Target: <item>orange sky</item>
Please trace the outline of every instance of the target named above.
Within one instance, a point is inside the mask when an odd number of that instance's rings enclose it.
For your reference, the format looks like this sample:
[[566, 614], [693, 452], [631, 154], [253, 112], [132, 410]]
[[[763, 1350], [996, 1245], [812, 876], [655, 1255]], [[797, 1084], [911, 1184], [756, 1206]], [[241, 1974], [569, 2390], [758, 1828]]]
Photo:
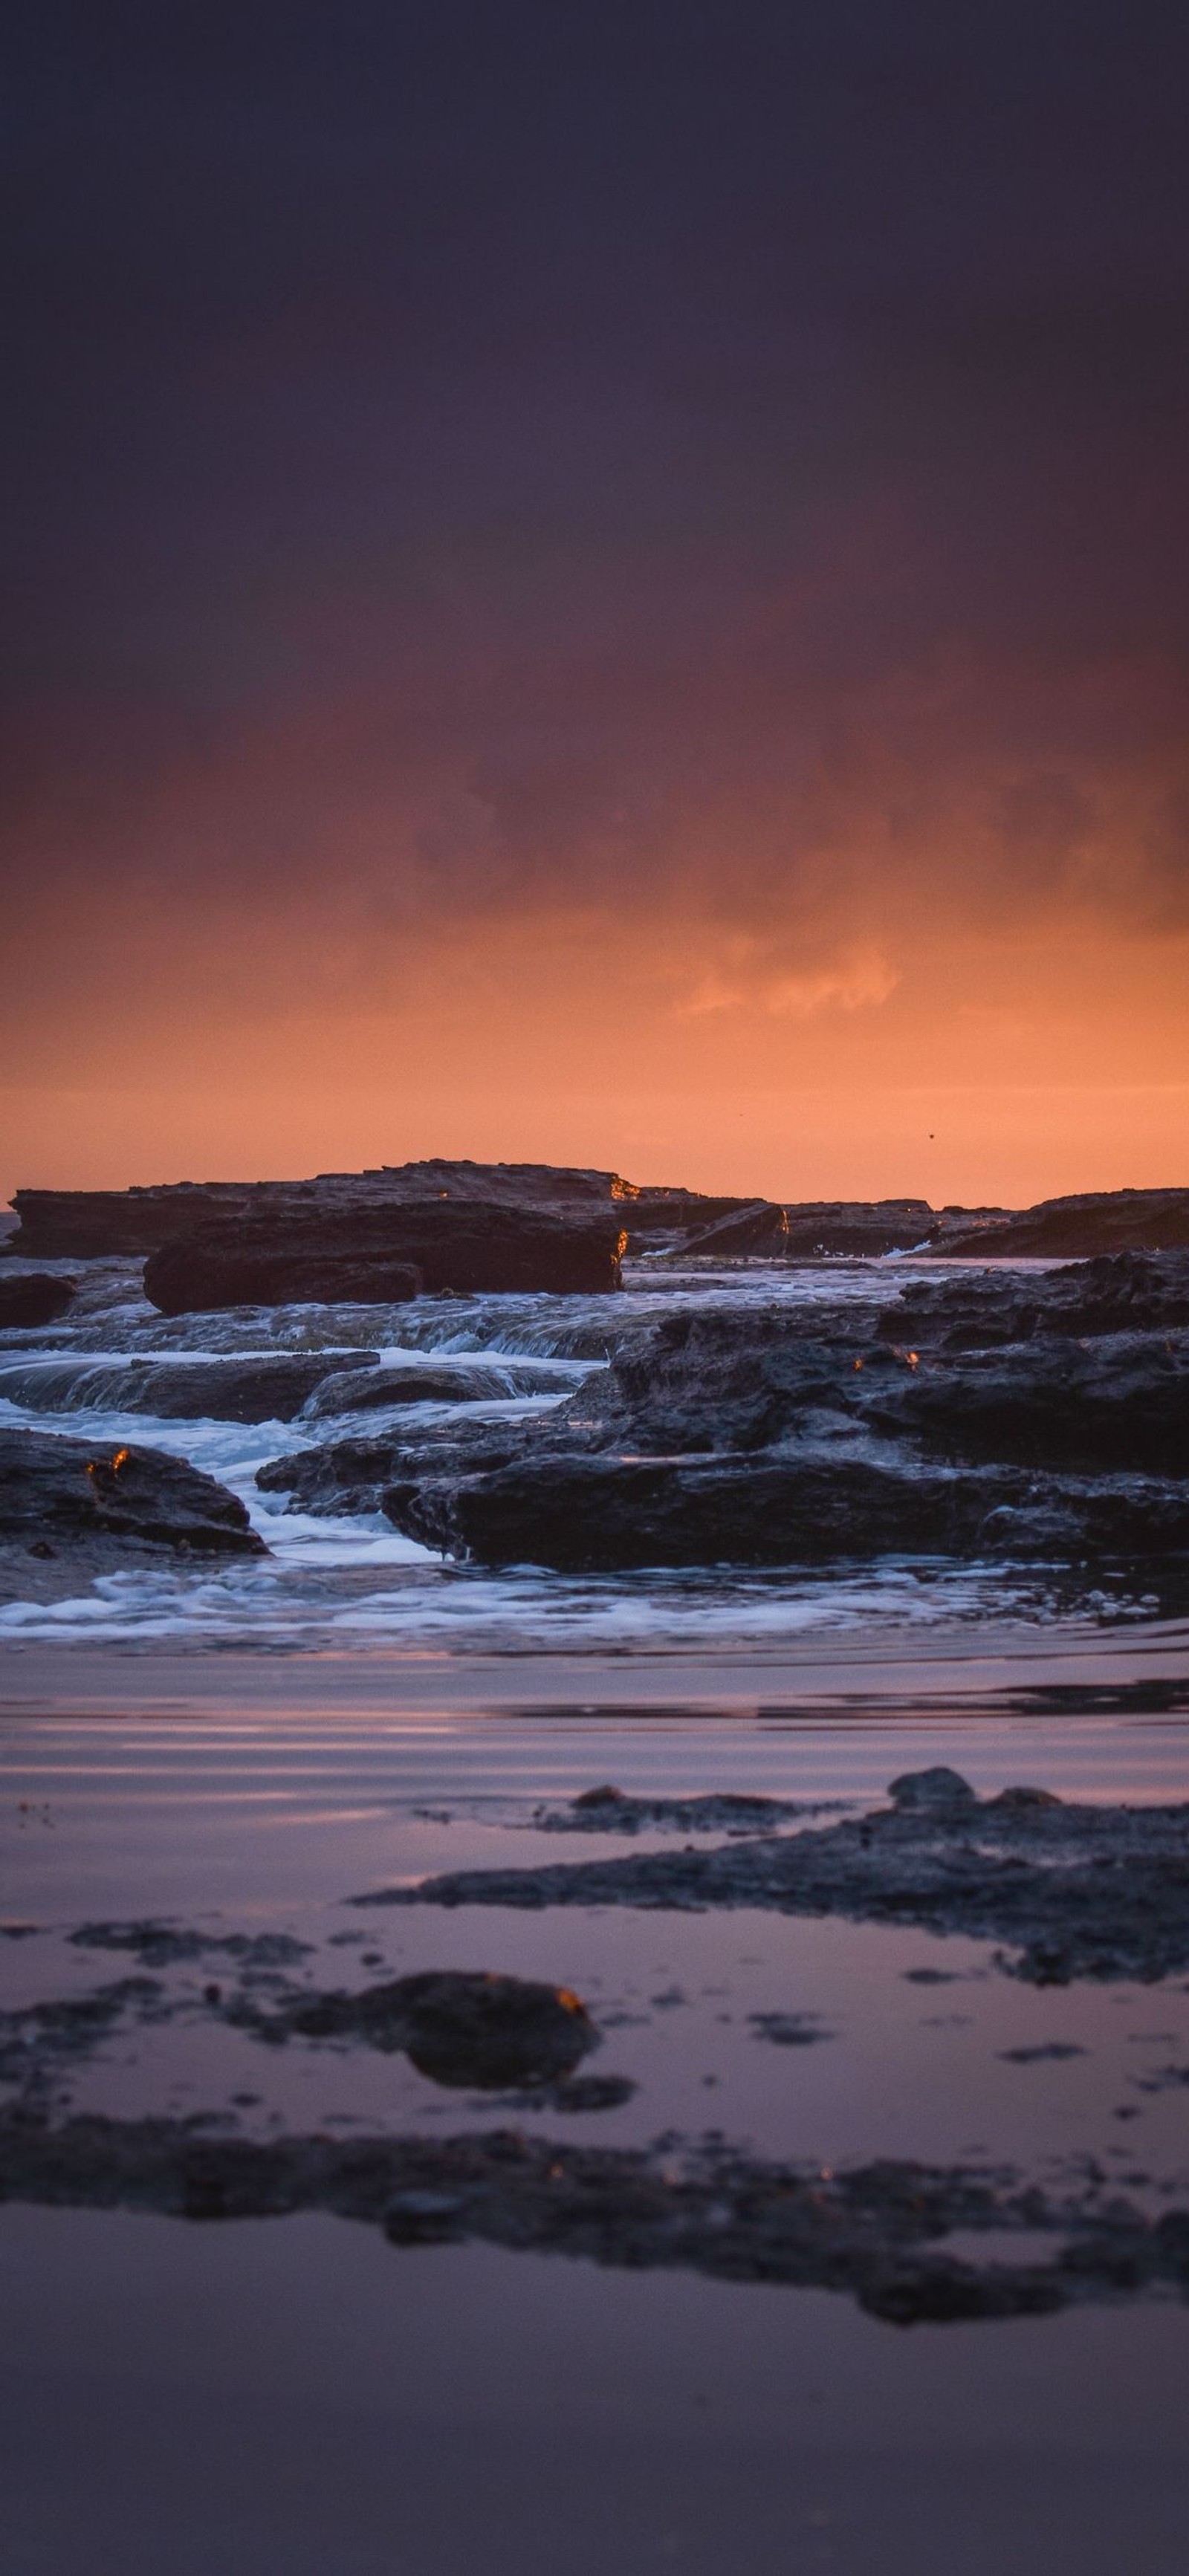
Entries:
[[[876, 949], [821, 941], [800, 978], [786, 953], [775, 968], [760, 939], [644, 916], [609, 921], [591, 913], [543, 922], [493, 922], [405, 942], [387, 968], [312, 939], [308, 922], [244, 944], [242, 979], [197, 951], [145, 936], [140, 954], [105, 960], [98, 940], [69, 1023], [39, 1032], [17, 1007], [6, 1024], [1, 1184], [115, 1186], [150, 1179], [295, 1175], [435, 1153], [601, 1163], [645, 1179], [782, 1197], [916, 1195], [944, 1201], [1018, 1203], [1070, 1189], [1189, 1183], [1189, 941], [1123, 937], [1113, 924], [971, 941], [916, 925]], [[269, 970], [251, 998], [255, 959], [267, 946]]]
[[432, 1153], [586, 1161], [717, 1190], [1022, 1202], [1072, 1189], [1189, 1182], [1189, 257], [1183, 121], [1189, 18], [843, 1], [565, 11], [530, 1], [341, 13], [258, 0], [225, 44], [216, 12], [24, 12], [9, 72], [15, 218], [0, 470], [9, 525], [0, 611], [6, 690], [0, 773], [0, 1187], [299, 1174]]

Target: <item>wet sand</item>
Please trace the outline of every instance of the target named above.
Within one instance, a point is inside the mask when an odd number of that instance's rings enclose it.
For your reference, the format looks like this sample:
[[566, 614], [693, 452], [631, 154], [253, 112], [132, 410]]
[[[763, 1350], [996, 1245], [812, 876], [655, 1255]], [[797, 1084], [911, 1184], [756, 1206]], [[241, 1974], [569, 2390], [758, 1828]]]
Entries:
[[[823, 2568], [839, 2576], [997, 2576], [1020, 2557], [1080, 2576], [1180, 2566], [1189, 2474], [1180, 2391], [1189, 2350], [1181, 2235], [1189, 2230], [1189, 1977], [1022, 1984], [994, 1938], [906, 1923], [716, 1907], [675, 1915], [631, 1904], [354, 1908], [358, 1893], [453, 1872], [680, 1860], [683, 1848], [744, 1854], [761, 1818], [665, 1814], [664, 1801], [742, 1795], [786, 1801], [777, 1834], [831, 1834], [885, 1808], [890, 1779], [949, 1763], [986, 1799], [1021, 1781], [1098, 1808], [1189, 1800], [1189, 1634], [1087, 1625], [1078, 1631], [870, 1640], [764, 1658], [310, 1655], [13, 1648], [3, 1657], [0, 1765], [3, 2063], [0, 2245], [8, 2340], [0, 2448], [13, 2576], [90, 2576], [98, 2563], [149, 2576], [451, 2575], [480, 2558], [545, 2572]], [[486, 1970], [575, 1990], [592, 2016], [594, 2094], [437, 2081], [401, 2049], [297, 2027], [310, 2001], [433, 1972]], [[575, 1835], [572, 1800], [605, 1784], [654, 1803], [630, 1837], [588, 1808]]]

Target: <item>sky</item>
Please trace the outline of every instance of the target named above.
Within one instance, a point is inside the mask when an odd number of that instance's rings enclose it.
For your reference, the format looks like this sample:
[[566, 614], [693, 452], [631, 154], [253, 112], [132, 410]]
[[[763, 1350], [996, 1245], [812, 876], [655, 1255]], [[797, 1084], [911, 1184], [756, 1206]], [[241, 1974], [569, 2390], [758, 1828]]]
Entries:
[[0, 69], [7, 402], [0, 425], [4, 533], [0, 1188], [293, 1174], [436, 1153], [599, 1163], [647, 1180], [789, 1197], [902, 1194], [1019, 1204], [1060, 1190], [1189, 1182], [1189, 25], [1183, 3], [718, 0], [239, 1], [9, 0]]

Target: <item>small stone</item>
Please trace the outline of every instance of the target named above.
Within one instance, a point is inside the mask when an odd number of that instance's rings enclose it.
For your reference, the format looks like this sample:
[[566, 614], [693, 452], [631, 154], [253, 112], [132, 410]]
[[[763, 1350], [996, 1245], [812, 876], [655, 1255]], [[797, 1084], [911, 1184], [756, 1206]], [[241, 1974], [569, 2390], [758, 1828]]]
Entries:
[[943, 1811], [977, 1804], [976, 1792], [962, 1776], [948, 1766], [938, 1765], [920, 1771], [901, 1775], [889, 1785], [888, 1795], [893, 1805], [901, 1812]]

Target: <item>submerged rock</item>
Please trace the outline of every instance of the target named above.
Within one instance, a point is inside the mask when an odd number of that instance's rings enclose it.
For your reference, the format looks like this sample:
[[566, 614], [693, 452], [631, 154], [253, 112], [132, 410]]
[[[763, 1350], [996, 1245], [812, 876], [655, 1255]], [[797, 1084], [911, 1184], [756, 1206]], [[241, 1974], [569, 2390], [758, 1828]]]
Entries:
[[788, 1820], [823, 1811], [823, 1802], [790, 1801], [758, 1794], [714, 1792], [684, 1797], [633, 1795], [607, 1783], [580, 1793], [559, 1810], [537, 1809], [532, 1820], [536, 1829], [552, 1833], [613, 1833], [634, 1836], [643, 1831], [668, 1830], [686, 1833], [754, 1833]]

